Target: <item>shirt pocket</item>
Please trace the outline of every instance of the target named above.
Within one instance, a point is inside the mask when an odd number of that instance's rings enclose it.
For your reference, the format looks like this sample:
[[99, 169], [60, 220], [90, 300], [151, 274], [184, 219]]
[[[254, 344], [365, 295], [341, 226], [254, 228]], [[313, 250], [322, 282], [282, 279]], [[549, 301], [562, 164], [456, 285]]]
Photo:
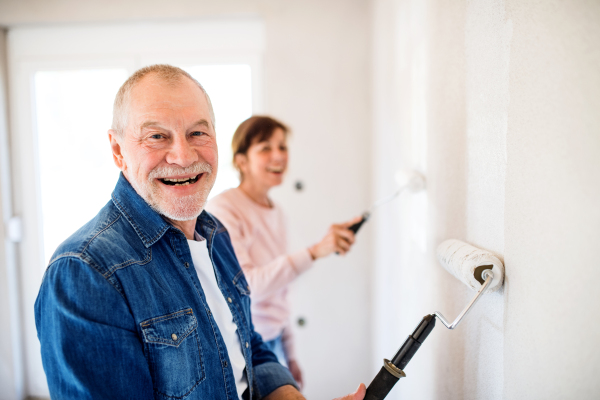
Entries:
[[188, 308], [183, 310], [147, 320], [141, 323], [145, 348], [146, 350], [155, 393], [161, 397], [183, 399], [193, 391], [199, 383], [205, 379], [205, 373], [202, 358], [202, 351], [197, 331], [198, 324], [192, 309]]

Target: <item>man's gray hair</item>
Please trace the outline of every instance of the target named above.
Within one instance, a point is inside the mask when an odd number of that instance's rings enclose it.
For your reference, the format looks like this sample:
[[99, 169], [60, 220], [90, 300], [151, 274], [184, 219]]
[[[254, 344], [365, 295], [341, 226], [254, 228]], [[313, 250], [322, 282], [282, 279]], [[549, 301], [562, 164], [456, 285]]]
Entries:
[[127, 126], [131, 93], [133, 89], [139, 81], [149, 74], [155, 74], [158, 78], [167, 83], [174, 85], [180, 83], [183, 79], [187, 78], [197, 84], [204, 94], [208, 103], [210, 116], [213, 129], [215, 129], [215, 118], [212, 104], [208, 95], [202, 85], [187, 72], [180, 68], [165, 64], [157, 64], [144, 67], [133, 73], [124, 83], [120, 88], [115, 98], [113, 109], [113, 113], [112, 128], [118, 136], [122, 136]]

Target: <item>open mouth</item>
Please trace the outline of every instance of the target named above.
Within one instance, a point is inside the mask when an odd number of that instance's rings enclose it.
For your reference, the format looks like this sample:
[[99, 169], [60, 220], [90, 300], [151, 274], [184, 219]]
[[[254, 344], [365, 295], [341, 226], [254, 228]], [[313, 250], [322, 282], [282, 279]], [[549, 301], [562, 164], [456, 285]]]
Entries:
[[266, 169], [268, 172], [277, 173], [281, 173], [285, 170], [284, 169], [283, 167], [270, 167]]
[[196, 183], [198, 181], [202, 174], [200, 174], [194, 177], [178, 179], [179, 178], [161, 178], [158, 180], [165, 184], [171, 186], [184, 186]]

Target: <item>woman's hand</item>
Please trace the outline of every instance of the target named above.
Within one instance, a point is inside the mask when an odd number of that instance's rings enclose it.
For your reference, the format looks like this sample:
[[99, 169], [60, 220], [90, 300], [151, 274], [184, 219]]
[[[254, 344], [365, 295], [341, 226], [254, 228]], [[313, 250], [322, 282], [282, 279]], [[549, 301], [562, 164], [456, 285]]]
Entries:
[[315, 260], [324, 257], [336, 252], [342, 255], [346, 254], [350, 249], [355, 240], [355, 234], [348, 228], [361, 220], [360, 215], [345, 223], [331, 225], [328, 232], [322, 240], [308, 249], [314, 261]]
[[302, 390], [303, 384], [303, 379], [301, 370], [298, 364], [295, 360], [290, 360], [292, 361], [288, 361], [288, 368], [298, 385], [300, 390]]

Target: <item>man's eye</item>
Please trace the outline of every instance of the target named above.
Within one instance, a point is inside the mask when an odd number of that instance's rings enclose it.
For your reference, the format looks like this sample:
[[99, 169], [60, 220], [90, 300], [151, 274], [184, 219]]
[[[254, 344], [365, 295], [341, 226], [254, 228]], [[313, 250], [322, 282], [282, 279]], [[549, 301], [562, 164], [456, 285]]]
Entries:
[[194, 132], [193, 131], [192, 136], [201, 136], [206, 135], [206, 133], [199, 131], [195, 131], [197, 132]]
[[163, 135], [159, 134], [154, 134], [150, 136], [150, 138], [155, 139], [159, 139], [163, 138]]

